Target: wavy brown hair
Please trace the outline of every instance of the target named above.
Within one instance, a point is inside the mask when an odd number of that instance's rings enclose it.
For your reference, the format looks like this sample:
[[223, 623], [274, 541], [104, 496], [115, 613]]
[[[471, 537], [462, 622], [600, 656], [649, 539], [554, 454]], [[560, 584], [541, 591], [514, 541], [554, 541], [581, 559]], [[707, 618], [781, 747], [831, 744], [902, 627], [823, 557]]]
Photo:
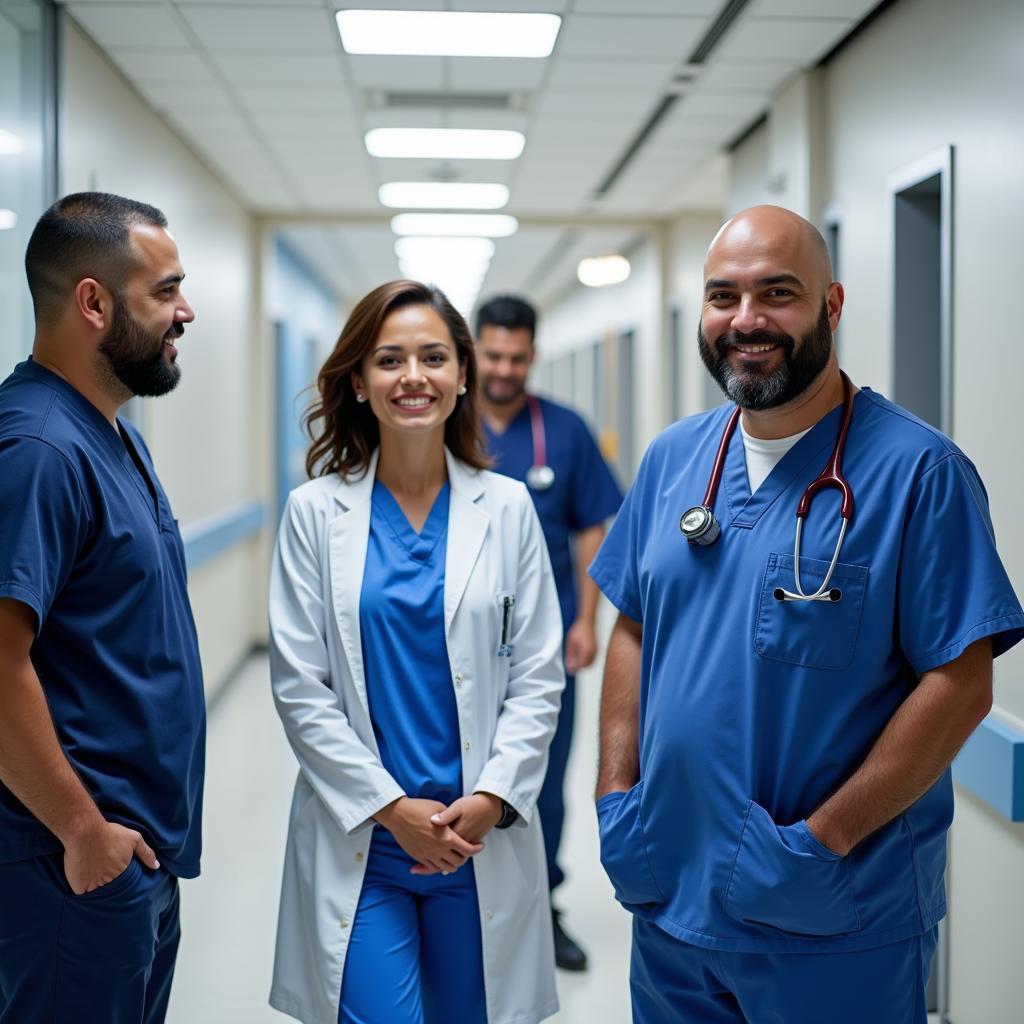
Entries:
[[466, 370], [466, 394], [457, 398], [455, 410], [445, 423], [445, 444], [457, 459], [479, 470], [492, 465], [486, 454], [478, 407], [478, 381], [473, 338], [466, 322], [440, 289], [404, 278], [381, 285], [359, 301], [346, 322], [332, 352], [317, 375], [318, 396], [304, 415], [304, 425], [312, 443], [306, 458], [306, 471], [311, 478], [337, 472], [344, 478], [367, 470], [372, 453], [380, 443], [379, 424], [368, 403], [357, 403], [352, 380], [353, 371], [358, 372], [378, 339], [384, 320], [397, 309], [412, 305], [426, 305], [435, 311], [446, 324], [456, 349], [458, 364]]

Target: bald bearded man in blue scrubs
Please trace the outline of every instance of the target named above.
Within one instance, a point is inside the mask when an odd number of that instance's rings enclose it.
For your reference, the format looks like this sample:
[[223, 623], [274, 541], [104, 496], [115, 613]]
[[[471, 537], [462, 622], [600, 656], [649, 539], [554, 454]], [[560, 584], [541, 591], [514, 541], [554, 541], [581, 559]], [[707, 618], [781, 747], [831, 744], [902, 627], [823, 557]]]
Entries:
[[[844, 303], [820, 234], [802, 218], [776, 207], [757, 207], [735, 216], [719, 232], [708, 251], [699, 344], [704, 363], [732, 402], [673, 425], [654, 441], [590, 573], [620, 611], [609, 646], [602, 704], [598, 803], [602, 859], [620, 900], [634, 915], [632, 989], [635, 1024], [769, 1022], [792, 1024], [924, 1024], [926, 976], [945, 904], [945, 840], [954, 807], [949, 763], [992, 704], [992, 660], [1024, 636], [1024, 615], [997, 554], [984, 488], [972, 463], [948, 438], [875, 392], [851, 387], [852, 415], [841, 468], [853, 495], [852, 518], [823, 600], [792, 600], [783, 592], [813, 594], [825, 584], [840, 528], [840, 496], [834, 489], [818, 493], [804, 522], [798, 566], [793, 563], [797, 504], [832, 456], [840, 435], [845, 389], [832, 341]], [[681, 531], [681, 514], [700, 504], [725, 435], [722, 483], [709, 503], [722, 531], [712, 544], [690, 543]], [[740, 425], [729, 435], [725, 426], [738, 405]]]

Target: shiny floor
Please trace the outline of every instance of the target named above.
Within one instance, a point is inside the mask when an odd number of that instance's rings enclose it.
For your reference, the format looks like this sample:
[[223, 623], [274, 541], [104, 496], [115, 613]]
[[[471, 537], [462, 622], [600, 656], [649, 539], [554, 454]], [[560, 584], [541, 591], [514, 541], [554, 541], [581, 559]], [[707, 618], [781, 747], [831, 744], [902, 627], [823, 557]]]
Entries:
[[[167, 1024], [282, 1024], [290, 1019], [267, 1006], [286, 818], [296, 767], [271, 702], [266, 659], [253, 659], [214, 708], [209, 725], [203, 871], [201, 878], [182, 884], [182, 942]], [[629, 919], [616, 903], [597, 859], [597, 837], [592, 795], [596, 764], [596, 730], [600, 677], [597, 666], [578, 677], [577, 739], [569, 769], [569, 803], [564, 862], [569, 878], [558, 895], [566, 927], [583, 943], [590, 957], [590, 971], [576, 976], [559, 971], [558, 982], [561, 1009], [551, 1024], [627, 1024], [630, 1018], [628, 992]]]
[[[283, 1024], [289, 1019], [267, 1005], [287, 809], [296, 768], [271, 702], [266, 659], [253, 659], [211, 712], [209, 728], [203, 876], [182, 884], [182, 944], [167, 1024]], [[592, 798], [597, 753], [596, 734], [601, 667], [596, 666], [580, 675], [578, 682], [576, 737], [567, 786], [569, 801], [564, 863], [569, 876], [558, 897], [567, 928], [587, 947], [591, 968], [584, 974], [557, 973], [561, 1010], [550, 1024], [628, 1024], [630, 1019], [628, 990], [629, 918], [617, 905], [597, 859], [597, 833]]]

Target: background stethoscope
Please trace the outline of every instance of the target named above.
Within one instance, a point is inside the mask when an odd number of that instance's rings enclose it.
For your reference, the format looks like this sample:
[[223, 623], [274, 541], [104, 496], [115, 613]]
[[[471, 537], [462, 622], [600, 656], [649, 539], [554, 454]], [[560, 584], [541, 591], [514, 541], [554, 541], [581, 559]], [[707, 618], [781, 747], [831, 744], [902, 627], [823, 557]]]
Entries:
[[533, 463], [526, 475], [526, 482], [529, 488], [536, 491], [545, 491], [551, 488], [555, 480], [554, 470], [547, 464], [546, 453], [546, 434], [540, 402], [535, 396], [528, 394], [527, 399], [530, 413], [533, 454]]
[[[839, 589], [829, 587], [854, 510], [853, 492], [842, 471], [842, 460], [853, 411], [853, 386], [847, 375], [841, 371], [843, 386], [843, 410], [841, 424], [831, 458], [820, 474], [806, 489], [798, 505], [794, 552], [795, 593], [778, 586], [773, 592], [778, 601], [839, 601], [843, 595]], [[812, 594], [805, 593], [800, 578], [800, 554], [803, 523], [809, 513], [812, 500], [820, 491], [832, 487], [842, 493], [841, 524], [838, 540], [830, 566], [820, 587]], [[712, 510], [721, 479], [728, 446], [742, 410], [738, 406], [729, 417], [716, 456], [708, 486], [702, 504], [688, 509], [680, 519], [680, 530], [691, 545], [705, 546], [712, 544], [720, 535], [720, 526]]]

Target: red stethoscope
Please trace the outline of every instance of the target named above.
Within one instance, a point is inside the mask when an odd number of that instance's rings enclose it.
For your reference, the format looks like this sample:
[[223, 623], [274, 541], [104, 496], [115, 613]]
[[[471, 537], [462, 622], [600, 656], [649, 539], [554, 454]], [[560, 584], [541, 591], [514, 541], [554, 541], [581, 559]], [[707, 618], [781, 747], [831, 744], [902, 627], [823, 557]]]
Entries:
[[526, 475], [526, 483], [531, 490], [546, 491], [555, 483], [555, 472], [547, 463], [545, 427], [540, 402], [534, 395], [528, 395], [527, 399], [530, 415], [533, 452], [533, 462]]
[[[780, 601], [839, 601], [842, 596], [840, 589], [829, 587], [854, 510], [853, 492], [842, 471], [842, 460], [853, 411], [853, 386], [845, 372], [840, 371], [843, 384], [843, 412], [839, 432], [830, 460], [820, 474], [806, 489], [798, 505], [794, 552], [795, 593], [779, 587], [774, 590], [774, 597]], [[841, 524], [838, 540], [830, 566], [820, 587], [812, 594], [805, 593], [800, 579], [800, 558], [802, 526], [809, 513], [813, 498], [821, 491], [828, 488], [838, 489], [842, 493]], [[712, 510], [722, 476], [726, 454], [741, 412], [738, 405], [727, 422], [716, 456], [708, 486], [702, 504], [688, 509], [680, 519], [680, 530], [691, 545], [707, 546], [715, 542], [720, 533], [720, 525]]]

